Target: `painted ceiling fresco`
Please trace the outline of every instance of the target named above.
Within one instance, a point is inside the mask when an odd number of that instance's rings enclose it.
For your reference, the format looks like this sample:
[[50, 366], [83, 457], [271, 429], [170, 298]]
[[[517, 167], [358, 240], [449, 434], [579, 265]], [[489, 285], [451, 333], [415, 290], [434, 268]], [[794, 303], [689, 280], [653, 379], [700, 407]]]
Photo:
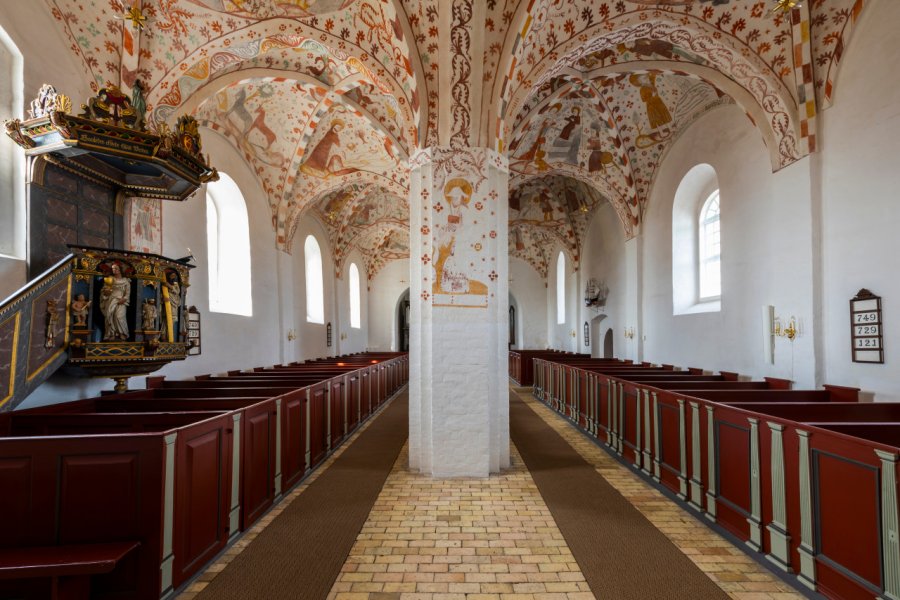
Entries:
[[552, 255], [558, 248], [564, 249], [572, 263], [579, 264], [579, 249], [594, 209], [604, 201], [604, 197], [591, 185], [566, 176], [551, 175], [526, 180], [515, 186], [509, 194], [509, 222], [510, 226], [509, 245], [510, 255], [518, 257], [530, 263], [545, 278]]
[[[150, 126], [172, 125], [181, 114], [191, 114], [232, 143], [258, 178], [267, 195], [278, 246], [289, 252], [299, 219], [316, 217], [326, 225], [339, 267], [352, 251], [363, 253], [370, 278], [388, 261], [409, 256], [409, 159], [420, 149], [434, 146], [494, 148], [507, 156], [510, 166], [510, 251], [546, 274], [549, 246], [565, 247], [577, 267], [584, 231], [594, 207], [607, 200], [618, 213], [627, 238], [638, 232], [658, 167], [682, 132], [705, 113], [727, 104], [738, 105], [758, 128], [775, 171], [816, 150], [816, 115], [831, 104], [839, 63], [866, 0], [808, 0], [789, 12], [772, 11], [774, 0], [45, 0], [95, 90], [109, 82], [128, 88], [139, 78], [144, 85]], [[147, 17], [143, 29], [134, 28], [124, 15], [134, 5]]]
[[329, 240], [335, 256], [335, 269], [338, 274], [343, 272], [347, 256], [354, 250], [358, 250], [366, 262], [366, 271], [370, 280], [390, 260], [409, 257], [408, 215], [409, 208], [406, 196], [399, 196], [375, 184], [351, 184], [323, 196], [315, 205], [316, 216], [325, 224], [329, 234]]

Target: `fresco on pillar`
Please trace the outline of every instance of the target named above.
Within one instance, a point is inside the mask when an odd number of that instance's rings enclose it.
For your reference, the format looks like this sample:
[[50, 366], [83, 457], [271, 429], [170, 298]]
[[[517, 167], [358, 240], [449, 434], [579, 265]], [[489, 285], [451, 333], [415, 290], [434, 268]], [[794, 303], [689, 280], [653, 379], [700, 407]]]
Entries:
[[408, 219], [409, 209], [408, 200], [375, 184], [352, 184], [326, 194], [315, 204], [315, 211], [326, 226], [335, 256], [335, 267], [339, 278], [342, 274], [345, 259], [355, 248], [364, 256], [372, 255], [371, 269], [366, 269], [372, 277], [387, 261], [399, 258], [408, 258], [408, 232], [404, 241], [395, 237], [395, 232], [408, 230]]
[[441, 197], [435, 199], [434, 212], [438, 213], [434, 222], [433, 289], [433, 306], [486, 308], [488, 303], [488, 285], [483, 263], [484, 237], [477, 225], [479, 214], [483, 209], [482, 202], [473, 200], [474, 187], [466, 178], [456, 177], [447, 180], [441, 190]]
[[133, 197], [126, 200], [125, 207], [125, 213], [126, 251], [141, 252], [162, 255], [162, 202], [156, 199]]
[[200, 124], [221, 134], [230, 140], [241, 153], [256, 174], [268, 197], [274, 201], [284, 193], [292, 157], [299, 142], [303, 126], [308, 122], [317, 103], [321, 88], [292, 81], [275, 78], [255, 78], [241, 81], [222, 89], [199, 106], [195, 114]]
[[[499, 278], [497, 257], [499, 253], [497, 232], [498, 202], [504, 201], [503, 192], [495, 187], [501, 181], [505, 188], [508, 166], [504, 158], [489, 149], [444, 150], [434, 149], [428, 157], [432, 181], [430, 188], [422, 191], [423, 217], [420, 230], [425, 239], [426, 252], [421, 256], [425, 277], [421, 298], [423, 302], [431, 302], [433, 307], [486, 309], [496, 296], [497, 282]], [[414, 164], [420, 158], [413, 157]]]

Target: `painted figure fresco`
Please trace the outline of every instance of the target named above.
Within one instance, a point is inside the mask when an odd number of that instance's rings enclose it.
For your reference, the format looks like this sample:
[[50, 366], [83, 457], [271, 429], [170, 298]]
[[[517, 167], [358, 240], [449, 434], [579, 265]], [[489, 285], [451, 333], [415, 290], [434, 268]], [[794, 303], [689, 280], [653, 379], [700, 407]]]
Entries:
[[356, 168], [345, 168], [344, 163], [344, 158], [341, 152], [341, 140], [340, 133], [344, 128], [344, 120], [335, 119], [328, 130], [321, 138], [314, 148], [309, 152], [300, 168], [301, 172], [307, 175], [323, 178], [333, 175], [341, 175], [354, 172]]
[[653, 73], [635, 73], [629, 76], [629, 82], [640, 89], [641, 98], [645, 105], [648, 119], [651, 129], [656, 129], [664, 126], [670, 123], [672, 119], [671, 115], [665, 103], [658, 92], [656, 85], [657, 74]]
[[[464, 224], [464, 216], [468, 211], [473, 191], [471, 183], [461, 177], [448, 180], [444, 187], [444, 200], [448, 208], [446, 212], [446, 222], [440, 225], [435, 240], [436, 254], [433, 258], [434, 272], [433, 294], [475, 295], [486, 296], [488, 292], [486, 283], [469, 278], [469, 269], [466, 264], [466, 256], [469, 252], [466, 235], [467, 230]], [[458, 250], [461, 256], [456, 256]]]

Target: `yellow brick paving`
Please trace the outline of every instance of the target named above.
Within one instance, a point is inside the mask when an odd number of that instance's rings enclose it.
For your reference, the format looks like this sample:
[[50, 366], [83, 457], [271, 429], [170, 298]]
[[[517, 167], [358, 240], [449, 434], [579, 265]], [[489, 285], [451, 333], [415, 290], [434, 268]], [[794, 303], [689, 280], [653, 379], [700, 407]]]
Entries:
[[704, 572], [733, 598], [740, 600], [783, 600], [804, 598], [789, 585], [775, 577], [731, 543], [701, 523], [684, 508], [667, 498], [613, 458], [549, 407], [532, 397], [530, 388], [511, 388], [511, 394], [516, 393], [549, 425], [556, 431], [615, 488]]
[[407, 448], [402, 451], [329, 596], [333, 600], [496, 600], [511, 599], [586, 600], [595, 598], [515, 447], [511, 446], [512, 467], [491, 478], [434, 479], [409, 471]]

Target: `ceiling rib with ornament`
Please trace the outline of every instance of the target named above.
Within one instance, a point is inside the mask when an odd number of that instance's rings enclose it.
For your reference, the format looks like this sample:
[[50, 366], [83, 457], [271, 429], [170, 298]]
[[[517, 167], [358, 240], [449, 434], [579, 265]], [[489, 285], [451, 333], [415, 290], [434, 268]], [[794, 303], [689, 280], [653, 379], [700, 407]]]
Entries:
[[[866, 0], [809, 0], [791, 11], [773, 11], [774, 1], [734, 0], [44, 0], [80, 59], [95, 90], [109, 82], [128, 87], [142, 80], [150, 123], [172, 125], [181, 114], [194, 114], [202, 124], [228, 138], [254, 172], [267, 196], [279, 246], [289, 251], [297, 224], [303, 218], [319, 218], [326, 226], [339, 273], [351, 252], [362, 253], [370, 279], [388, 261], [409, 257], [408, 158], [422, 147], [468, 144], [500, 149], [510, 160], [510, 251], [546, 276], [550, 247], [563, 247], [577, 267], [584, 234], [595, 206], [608, 201], [618, 213], [627, 238], [636, 233], [659, 166], [679, 135], [698, 118], [721, 105], [737, 104], [760, 130], [775, 171], [816, 150], [816, 114], [832, 103], [837, 67]], [[145, 18], [139, 31], [125, 16], [136, 5]]]

